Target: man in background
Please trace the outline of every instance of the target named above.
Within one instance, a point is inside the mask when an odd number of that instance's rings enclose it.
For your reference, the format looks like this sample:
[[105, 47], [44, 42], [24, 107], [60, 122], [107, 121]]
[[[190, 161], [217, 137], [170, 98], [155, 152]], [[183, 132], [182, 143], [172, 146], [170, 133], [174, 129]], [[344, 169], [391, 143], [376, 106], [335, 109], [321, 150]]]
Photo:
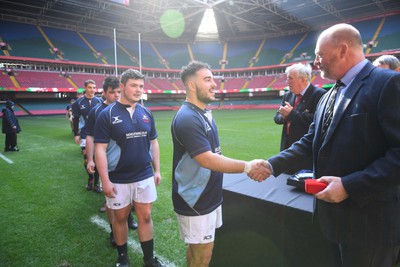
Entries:
[[15, 116], [14, 109], [14, 102], [10, 100], [6, 100], [6, 105], [2, 110], [2, 131], [5, 135], [5, 146], [4, 151], [6, 152], [10, 151], [12, 152], [19, 151], [19, 149], [17, 145], [17, 135], [21, 130], [17, 117]]
[[394, 70], [400, 72], [400, 63], [399, 59], [392, 55], [382, 55], [373, 62], [373, 65], [379, 67]]
[[[76, 100], [72, 105], [73, 126], [74, 138], [75, 143], [80, 145], [84, 161], [84, 169], [87, 174], [87, 162], [86, 139], [86, 132], [85, 125], [91, 108], [102, 102], [101, 98], [95, 96], [96, 88], [96, 83], [92, 80], [87, 80], [84, 84], [85, 90], [84, 95]], [[95, 191], [99, 193], [101, 192], [99, 185], [99, 177], [97, 173], [88, 173], [88, 180], [86, 188], [89, 192], [94, 188]]]
[[75, 101], [75, 99], [71, 99], [69, 104], [67, 105], [66, 110], [65, 118], [70, 122], [70, 125], [72, 133], [73, 133], [73, 122], [72, 109], [72, 105]]
[[[313, 120], [317, 105], [320, 99], [326, 92], [325, 90], [315, 86], [310, 82], [311, 78], [312, 70], [311, 66], [308, 64], [297, 63], [286, 68], [288, 90], [283, 97], [281, 106], [276, 113], [274, 117], [275, 123], [283, 125], [281, 137], [281, 144], [280, 149], [281, 151], [291, 146], [295, 142], [299, 140], [303, 135], [307, 133], [309, 126]], [[285, 172], [291, 174], [303, 169], [308, 170], [312, 170], [312, 159], [309, 157], [301, 160]]]

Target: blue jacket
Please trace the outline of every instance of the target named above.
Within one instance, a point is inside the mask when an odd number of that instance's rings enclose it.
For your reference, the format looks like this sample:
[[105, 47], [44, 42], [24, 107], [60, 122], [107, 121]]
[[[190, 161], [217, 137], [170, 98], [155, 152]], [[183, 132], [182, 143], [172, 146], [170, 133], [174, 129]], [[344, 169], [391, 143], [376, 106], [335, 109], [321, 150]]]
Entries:
[[18, 134], [21, 130], [18, 120], [15, 115], [13, 109], [10, 107], [4, 107], [2, 111], [2, 133], [14, 133], [15, 131], [13, 127], [16, 126], [16, 131]]
[[325, 94], [321, 99], [308, 133], [290, 148], [269, 159], [276, 176], [285, 171], [286, 168], [301, 158], [307, 156], [313, 155], [314, 174], [316, 178], [323, 176], [336, 176], [341, 177], [343, 185], [349, 196], [346, 200], [336, 204], [318, 200], [316, 205], [321, 227], [324, 234], [330, 241], [351, 245], [362, 245], [391, 246], [400, 244], [400, 115], [400, 74], [395, 72], [374, 67], [371, 63], [367, 63], [351, 84], [337, 108], [326, 136], [322, 143], [320, 137], [325, 107], [330, 93]]

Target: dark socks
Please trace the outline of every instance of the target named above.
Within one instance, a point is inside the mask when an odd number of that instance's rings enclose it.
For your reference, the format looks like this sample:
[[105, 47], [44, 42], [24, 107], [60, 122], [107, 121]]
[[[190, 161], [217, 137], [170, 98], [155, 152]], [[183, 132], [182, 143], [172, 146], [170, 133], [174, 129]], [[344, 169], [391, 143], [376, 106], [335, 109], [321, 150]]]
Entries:
[[94, 185], [99, 186], [99, 175], [97, 171], [97, 169], [93, 175], [94, 177]]
[[143, 258], [145, 262], [153, 258], [154, 254], [153, 255], [154, 243], [152, 238], [151, 240], [143, 242], [141, 242], [141, 246], [143, 253], [144, 257]]
[[117, 245], [118, 256], [124, 259], [127, 258], [127, 243], [126, 243], [122, 245], [121, 246]]

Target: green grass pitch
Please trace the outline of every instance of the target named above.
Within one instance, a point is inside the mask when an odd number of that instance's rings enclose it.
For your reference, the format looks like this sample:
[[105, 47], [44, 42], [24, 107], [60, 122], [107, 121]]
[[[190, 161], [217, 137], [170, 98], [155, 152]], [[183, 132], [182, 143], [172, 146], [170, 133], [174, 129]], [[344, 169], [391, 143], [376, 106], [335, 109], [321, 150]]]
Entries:
[[[79, 146], [74, 144], [68, 121], [62, 116], [49, 116], [25, 117], [19, 118], [22, 130], [18, 137], [20, 152], [0, 153], [7, 158], [0, 158], [0, 266], [97, 266], [111, 266], [115, 265], [116, 251], [109, 245], [108, 234], [108, 226], [106, 215], [98, 212], [103, 200], [103, 195], [86, 191], [87, 176], [83, 168], [83, 161]], [[277, 153], [279, 149], [281, 126], [273, 122], [274, 110], [214, 110], [213, 115], [218, 127], [222, 153], [227, 156], [245, 160], [257, 158], [266, 158]], [[153, 207], [153, 214], [155, 245], [155, 253], [171, 266], [185, 266], [185, 246], [179, 238], [177, 221], [172, 206], [171, 195], [172, 144], [170, 130], [170, 123], [175, 112], [154, 112], [159, 138], [161, 157], [161, 169], [163, 180], [158, 189], [158, 198]], [[136, 232], [131, 230], [129, 234], [129, 250], [131, 266], [141, 266], [142, 255]], [[4, 145], [4, 134], [0, 141]]]

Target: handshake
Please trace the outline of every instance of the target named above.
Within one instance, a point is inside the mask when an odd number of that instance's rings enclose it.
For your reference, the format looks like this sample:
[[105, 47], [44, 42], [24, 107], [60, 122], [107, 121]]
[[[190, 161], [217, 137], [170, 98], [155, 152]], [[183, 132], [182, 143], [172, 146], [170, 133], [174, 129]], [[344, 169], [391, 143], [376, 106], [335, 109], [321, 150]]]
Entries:
[[265, 160], [260, 159], [256, 159], [248, 162], [245, 162], [245, 166], [244, 170], [247, 174], [247, 176], [255, 181], [261, 182], [268, 178], [272, 173], [271, 167], [269, 163]]

